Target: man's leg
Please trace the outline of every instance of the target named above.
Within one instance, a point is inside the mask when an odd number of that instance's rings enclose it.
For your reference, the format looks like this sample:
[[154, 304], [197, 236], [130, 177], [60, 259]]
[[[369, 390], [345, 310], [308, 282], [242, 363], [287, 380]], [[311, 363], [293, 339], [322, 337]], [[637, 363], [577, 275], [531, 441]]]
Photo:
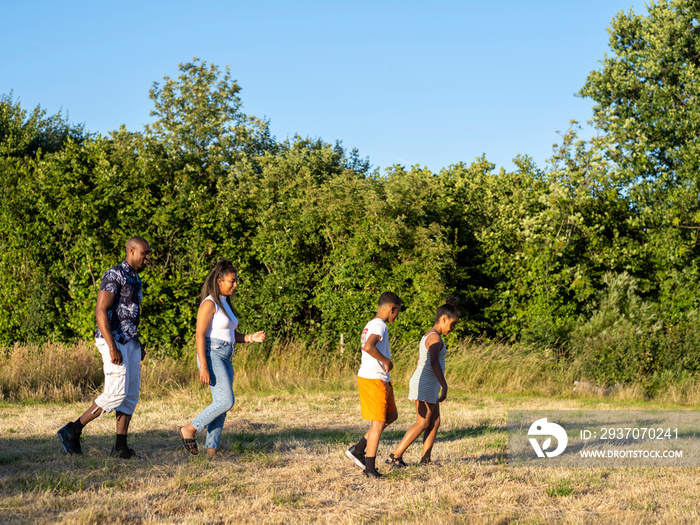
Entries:
[[75, 421], [69, 423], [58, 431], [58, 437], [66, 453], [70, 455], [82, 455], [82, 449], [80, 443], [80, 437], [84, 426], [101, 415], [103, 411], [94, 401], [92, 406]]
[[[116, 374], [110, 357], [108, 347], [102, 338], [95, 341], [103, 360], [103, 368], [105, 375], [105, 390], [81, 416], [77, 420], [66, 425], [58, 431], [58, 437], [66, 453], [70, 455], [82, 455], [82, 451], [80, 443], [80, 437], [83, 429], [88, 423], [101, 415], [104, 411], [102, 406], [98, 405], [97, 401], [106, 406], [105, 402], [113, 395], [114, 385], [118, 384], [118, 379], [115, 380]], [[120, 403], [121, 398], [118, 398]]]
[[139, 398], [140, 384], [140, 375], [141, 353], [140, 346], [136, 343], [135, 339], [124, 345], [118, 345], [124, 360], [123, 364], [125, 368], [124, 391], [124, 398], [120, 406], [115, 409], [116, 417], [116, 440], [112, 455], [126, 459], [133, 457], [135, 452], [127, 447], [127, 436], [130, 422], [137, 403]]
[[93, 420], [99, 417], [103, 413], [103, 409], [94, 402], [93, 403], [90, 408], [80, 416], [80, 418], [73, 424], [78, 423], [81, 425], [81, 429]]
[[129, 424], [133, 415], [124, 413], [124, 412], [118, 410], [115, 412], [116, 416], [116, 442], [114, 448], [116, 452], [120, 453], [128, 450], [127, 443], [127, 437]]

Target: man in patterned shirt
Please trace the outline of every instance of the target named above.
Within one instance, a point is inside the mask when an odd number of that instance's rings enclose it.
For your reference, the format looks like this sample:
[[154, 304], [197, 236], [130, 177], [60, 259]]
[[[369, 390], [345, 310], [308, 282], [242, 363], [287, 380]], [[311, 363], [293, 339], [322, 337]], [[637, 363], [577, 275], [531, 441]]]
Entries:
[[105, 412], [116, 411], [116, 443], [111, 452], [111, 456], [128, 459], [134, 456], [135, 452], [127, 446], [127, 436], [129, 424], [139, 397], [140, 383], [140, 363], [146, 355], [138, 337], [138, 329], [142, 296], [141, 280], [138, 274], [148, 264], [151, 251], [148, 241], [135, 235], [126, 242], [126, 257], [121, 263], [108, 270], [103, 276], [98, 294], [95, 314], [97, 323], [96, 344], [102, 357], [105, 376], [104, 391], [81, 417], [60, 429], [57, 433], [65, 452], [71, 455], [81, 455], [80, 436], [84, 426]]

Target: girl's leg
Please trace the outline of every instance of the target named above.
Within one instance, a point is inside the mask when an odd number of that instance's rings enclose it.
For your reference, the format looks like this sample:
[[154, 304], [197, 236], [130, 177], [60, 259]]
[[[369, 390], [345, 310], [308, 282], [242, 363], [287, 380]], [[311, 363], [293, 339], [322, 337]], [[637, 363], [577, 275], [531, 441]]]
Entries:
[[429, 463], [431, 460], [431, 454], [436, 435], [440, 425], [440, 409], [438, 403], [430, 420], [429, 426], [425, 429], [424, 434], [423, 448], [422, 452], [421, 463]]
[[436, 407], [436, 404], [429, 403], [422, 401], [416, 401], [416, 407], [417, 417], [416, 421], [407, 431], [399, 444], [394, 451], [393, 454], [395, 458], [401, 458], [406, 449], [412, 444], [429, 425]]
[[208, 455], [215, 455], [216, 451], [219, 447], [220, 439], [228, 410], [233, 407], [235, 400], [234, 394], [232, 389], [233, 377], [232, 359], [230, 357], [221, 361], [220, 366], [216, 371], [216, 375], [219, 391], [219, 396], [222, 402], [227, 407], [225, 412], [221, 414], [209, 423], [207, 429], [207, 435], [205, 445]]

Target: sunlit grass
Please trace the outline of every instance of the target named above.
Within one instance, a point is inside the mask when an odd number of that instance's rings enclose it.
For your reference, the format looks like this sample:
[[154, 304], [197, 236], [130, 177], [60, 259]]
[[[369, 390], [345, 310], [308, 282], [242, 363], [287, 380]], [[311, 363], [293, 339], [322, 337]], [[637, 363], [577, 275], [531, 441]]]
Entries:
[[[700, 406], [700, 378], [692, 374], [663, 378], [652, 399], [639, 384], [616, 385], [612, 388], [574, 389], [574, 382], [587, 380], [580, 362], [565, 359], [552, 349], [545, 349], [484, 339], [468, 339], [450, 347], [446, 360], [446, 373], [449, 385], [457, 392], [483, 393], [492, 396], [544, 396], [595, 400], [603, 396], [622, 405], [651, 400], [659, 406]], [[237, 392], [292, 394], [349, 390], [356, 387], [356, 372], [359, 365], [359, 350], [346, 350], [297, 341], [285, 342], [276, 341], [263, 345], [238, 345], [234, 356], [235, 388]], [[0, 400], [21, 400], [27, 402], [56, 401], [62, 402], [87, 401], [99, 394], [103, 380], [101, 360], [94, 344], [83, 342], [75, 345], [48, 343], [41, 345], [18, 345], [0, 349]], [[198, 377], [193, 348], [178, 360], [168, 357], [147, 356], [142, 367], [142, 396], [150, 398], [197, 387]], [[393, 386], [400, 392], [406, 387], [414, 370], [417, 357], [417, 343], [394, 347], [392, 355], [395, 365], [392, 375]]]

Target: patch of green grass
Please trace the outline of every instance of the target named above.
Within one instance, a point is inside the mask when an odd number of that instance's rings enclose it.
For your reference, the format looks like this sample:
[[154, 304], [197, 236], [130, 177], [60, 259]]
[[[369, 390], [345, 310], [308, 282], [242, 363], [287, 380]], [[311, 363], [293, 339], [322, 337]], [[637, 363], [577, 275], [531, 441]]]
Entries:
[[2, 453], [0, 456], [0, 465], [7, 465], [26, 459], [26, 455], [19, 453]]
[[630, 504], [630, 510], [639, 510], [647, 512], [654, 512], [658, 510], [660, 506], [656, 501], [650, 500], [645, 501], [635, 502]]
[[286, 495], [277, 495], [273, 497], [273, 501], [274, 505], [279, 506], [290, 506], [294, 508], [300, 508], [304, 495], [297, 493], [293, 493]]
[[76, 475], [68, 472], [56, 472], [46, 470], [38, 473], [25, 481], [26, 488], [33, 491], [42, 492], [49, 492], [53, 494], [67, 495], [85, 490], [86, 486], [86, 480], [89, 475], [83, 476]]
[[566, 497], [572, 495], [575, 491], [574, 487], [570, 480], [564, 479], [553, 482], [547, 489], [546, 492], [548, 496], [553, 497]]
[[495, 436], [491, 441], [487, 441], [484, 445], [485, 449], [500, 450], [506, 450], [507, 446], [507, 440], [508, 442], [507, 436], [501, 436]]
[[197, 494], [211, 491], [212, 489], [216, 489], [220, 486], [220, 482], [208, 481], [195, 481], [185, 485], [185, 494]]

